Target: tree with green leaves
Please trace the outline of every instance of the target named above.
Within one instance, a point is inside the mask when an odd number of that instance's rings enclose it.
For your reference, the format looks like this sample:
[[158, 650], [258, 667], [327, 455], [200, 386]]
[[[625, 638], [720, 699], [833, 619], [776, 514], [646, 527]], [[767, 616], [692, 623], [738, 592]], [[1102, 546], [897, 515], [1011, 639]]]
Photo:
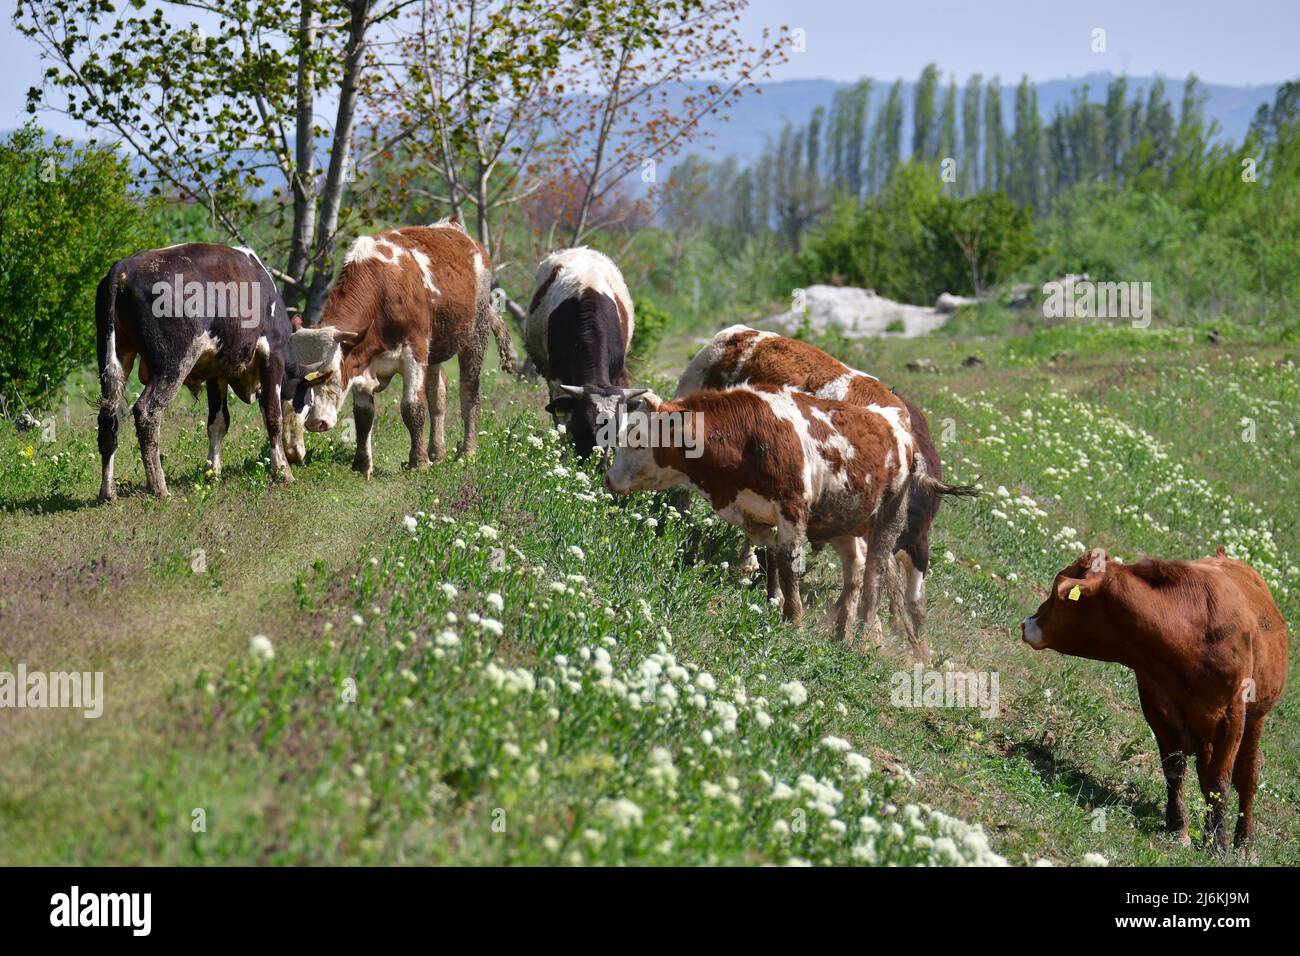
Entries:
[[890, 179], [900, 159], [904, 110], [901, 79], [892, 85], [882, 108], [877, 115], [872, 134], [869, 153], [868, 192], [874, 194]]
[[960, 178], [961, 191], [962, 195], [973, 195], [980, 187], [979, 160], [981, 112], [981, 94], [982, 74], [974, 73], [968, 79], [962, 94], [962, 158]]
[[914, 90], [913, 121], [913, 133], [911, 157], [912, 161], [921, 162], [934, 159], [938, 155], [939, 132], [935, 101], [939, 82], [939, 70], [933, 62], [924, 67]]
[[95, 351], [95, 296], [97, 285], [117, 258], [160, 241], [140, 204], [130, 194], [131, 173], [125, 162], [110, 149], [94, 146], [75, 148], [66, 139], [47, 140], [43, 132], [31, 122], [0, 143], [0, 403], [12, 414], [28, 407], [37, 412], [48, 406], [69, 373], [84, 364]]
[[1002, 91], [999, 77], [995, 76], [988, 83], [985, 97], [984, 120], [984, 158], [982, 187], [986, 190], [1006, 189], [1008, 153], [1007, 135], [1002, 110]]
[[1042, 177], [1042, 127], [1037, 105], [1036, 88], [1025, 74], [1017, 88], [1015, 108], [1015, 126], [1012, 138], [1010, 172], [1007, 184], [1007, 192], [1016, 202], [1038, 208], [1043, 200]]

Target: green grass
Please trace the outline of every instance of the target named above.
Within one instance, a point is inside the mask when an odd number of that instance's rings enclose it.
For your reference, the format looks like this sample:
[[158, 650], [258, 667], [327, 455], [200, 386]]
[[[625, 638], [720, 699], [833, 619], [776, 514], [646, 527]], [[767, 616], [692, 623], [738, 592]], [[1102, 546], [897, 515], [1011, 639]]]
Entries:
[[[239, 409], [220, 482], [203, 478], [203, 418], [179, 406], [169, 414], [166, 465], [176, 497], [161, 505], [142, 495], [134, 436], [124, 439], [118, 465], [129, 493], [108, 509], [90, 505], [99, 481], [92, 418], [73, 385], [68, 421], [52, 444], [9, 432], [0, 437], [0, 629], [18, 637], [0, 646], [0, 669], [104, 669], [108, 704], [99, 721], [55, 711], [1, 712], [0, 863], [947, 863], [990, 859], [1076, 863], [1093, 852], [1116, 864], [1210, 865], [1216, 858], [1162, 836], [1164, 783], [1128, 670], [1029, 650], [1015, 627], [1083, 543], [1123, 556], [1199, 557], [1221, 543], [1262, 570], [1292, 627], [1299, 618], [1297, 505], [1284, 484], [1296, 471], [1297, 370], [1274, 345], [1188, 343], [1181, 332], [1027, 328], [984, 315], [981, 327], [920, 339], [826, 344], [922, 402], [951, 477], [983, 480], [986, 497], [945, 506], [935, 527], [927, 635], [944, 668], [998, 673], [1001, 708], [991, 720], [970, 709], [896, 706], [890, 679], [910, 667], [901, 638], [864, 657], [828, 641], [825, 608], [838, 591], [838, 567], [828, 551], [809, 559], [807, 627], [793, 630], [732, 570], [740, 537], [699, 503], [682, 519], [656, 495], [610, 500], [548, 432], [539, 387], [490, 375], [479, 458], [405, 473], [405, 429], [388, 403], [378, 425], [376, 478], [365, 484], [347, 468], [351, 450], [327, 436], [309, 436], [310, 458], [289, 488], [265, 485], [265, 446], [251, 409]], [[1289, 694], [1268, 720], [1256, 853], [1262, 864], [1300, 861], [1300, 712]], [[668, 340], [655, 369], [679, 367], [688, 342]], [[932, 357], [941, 373], [907, 373], [907, 359]], [[271, 638], [273, 661], [249, 652], [253, 634]], [[208, 557], [205, 575], [191, 570], [196, 548]], [[1203, 808], [1193, 780], [1188, 807]]]

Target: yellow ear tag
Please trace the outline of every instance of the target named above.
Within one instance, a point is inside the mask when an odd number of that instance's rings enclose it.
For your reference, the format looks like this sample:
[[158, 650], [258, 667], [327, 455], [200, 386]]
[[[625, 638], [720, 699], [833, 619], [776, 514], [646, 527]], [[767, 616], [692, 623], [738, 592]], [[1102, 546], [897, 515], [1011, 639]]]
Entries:
[[1068, 593], [1067, 598], [1072, 601], [1078, 601], [1081, 596], [1081, 589], [1079, 585], [1075, 585]]

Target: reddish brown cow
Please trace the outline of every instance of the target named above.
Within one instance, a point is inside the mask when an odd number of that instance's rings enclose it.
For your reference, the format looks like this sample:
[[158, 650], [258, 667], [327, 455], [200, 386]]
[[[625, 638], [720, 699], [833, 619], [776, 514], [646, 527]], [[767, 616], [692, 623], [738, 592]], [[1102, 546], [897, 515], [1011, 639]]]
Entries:
[[[823, 398], [838, 400], [862, 407], [874, 406], [899, 409], [902, 426], [908, 429], [926, 461], [929, 475], [942, 479], [942, 467], [923, 415], [913, 403], [895, 393], [875, 377], [852, 368], [812, 344], [736, 324], [721, 331], [693, 358], [676, 385], [677, 398], [704, 389], [725, 389], [741, 384], [779, 388], [786, 386]], [[903, 633], [919, 660], [929, 664], [931, 657], [923, 635], [925, 612], [924, 581], [930, 558], [929, 533], [941, 500], [940, 494], [923, 487], [910, 495], [905, 523], [896, 545], [897, 563], [889, 563], [890, 598], [895, 627]], [[752, 552], [742, 558], [742, 567], [752, 562]]]
[[[964, 494], [931, 478], [898, 408], [864, 408], [795, 391], [740, 386], [726, 391], [705, 390], [669, 403], [652, 396], [628, 405], [629, 415], [619, 435], [615, 457], [605, 479], [606, 489], [618, 493], [685, 486], [700, 492], [723, 519], [740, 527], [754, 545], [773, 549], [776, 567], [769, 574], [769, 593], [774, 595], [778, 574], [786, 618], [798, 622], [803, 612], [793, 560], [805, 541], [829, 542], [841, 558], [845, 583], [837, 606], [835, 633], [838, 641], [848, 637], [860, 602], [866, 602], [866, 619], [873, 618], [886, 556], [891, 553], [905, 518], [908, 497], [917, 486]], [[656, 436], [685, 435], [686, 441], [655, 441]]]
[[1135, 671], [1142, 710], [1156, 738], [1168, 787], [1167, 828], [1185, 843], [1189, 842], [1182, 786], [1188, 755], [1195, 759], [1200, 786], [1209, 807], [1208, 831], [1218, 849], [1227, 848], [1227, 831], [1223, 825], [1230, 781], [1238, 793], [1240, 807], [1235, 832], [1236, 846], [1251, 841], [1254, 831], [1253, 805], [1261, 760], [1259, 746], [1265, 717], [1282, 696], [1288, 660], [1287, 626], [1264, 580], [1250, 565], [1228, 558], [1220, 547], [1216, 557], [1193, 561], [1146, 559], [1130, 566], [1115, 562], [1103, 549], [1094, 549], [1057, 574], [1046, 600], [1022, 625], [1022, 639], [1035, 649], [1049, 648], [1068, 655], [1120, 663]]
[[320, 327], [296, 331], [290, 341], [308, 387], [306, 426], [311, 432], [332, 429], [348, 390], [353, 390], [358, 445], [352, 468], [369, 477], [372, 470], [371, 431], [374, 418], [374, 393], [385, 388], [396, 373], [403, 377], [402, 416], [411, 436], [408, 467], [423, 468], [431, 461], [423, 433], [426, 402], [431, 416], [429, 440], [435, 461], [445, 456], [446, 377], [440, 364], [458, 356], [460, 371], [459, 391], [464, 430], [461, 454], [474, 455], [478, 428], [480, 373], [489, 332], [495, 335], [503, 370], [514, 371], [508, 334], [490, 303], [491, 269], [485, 250], [467, 234], [458, 218], [423, 227], [403, 227], [356, 239], [328, 299]]

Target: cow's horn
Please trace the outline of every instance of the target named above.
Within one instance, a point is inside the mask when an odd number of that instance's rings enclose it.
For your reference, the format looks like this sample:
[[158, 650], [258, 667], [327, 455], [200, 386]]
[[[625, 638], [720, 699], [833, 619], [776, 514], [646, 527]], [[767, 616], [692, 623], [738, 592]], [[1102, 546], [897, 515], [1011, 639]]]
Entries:
[[566, 385], [562, 384], [559, 387], [568, 394], [575, 396], [582, 396], [585, 394], [585, 390], [583, 386]]
[[622, 389], [622, 396], [624, 401], [629, 401], [647, 393], [650, 390], [647, 388], [636, 388], [632, 389]]

